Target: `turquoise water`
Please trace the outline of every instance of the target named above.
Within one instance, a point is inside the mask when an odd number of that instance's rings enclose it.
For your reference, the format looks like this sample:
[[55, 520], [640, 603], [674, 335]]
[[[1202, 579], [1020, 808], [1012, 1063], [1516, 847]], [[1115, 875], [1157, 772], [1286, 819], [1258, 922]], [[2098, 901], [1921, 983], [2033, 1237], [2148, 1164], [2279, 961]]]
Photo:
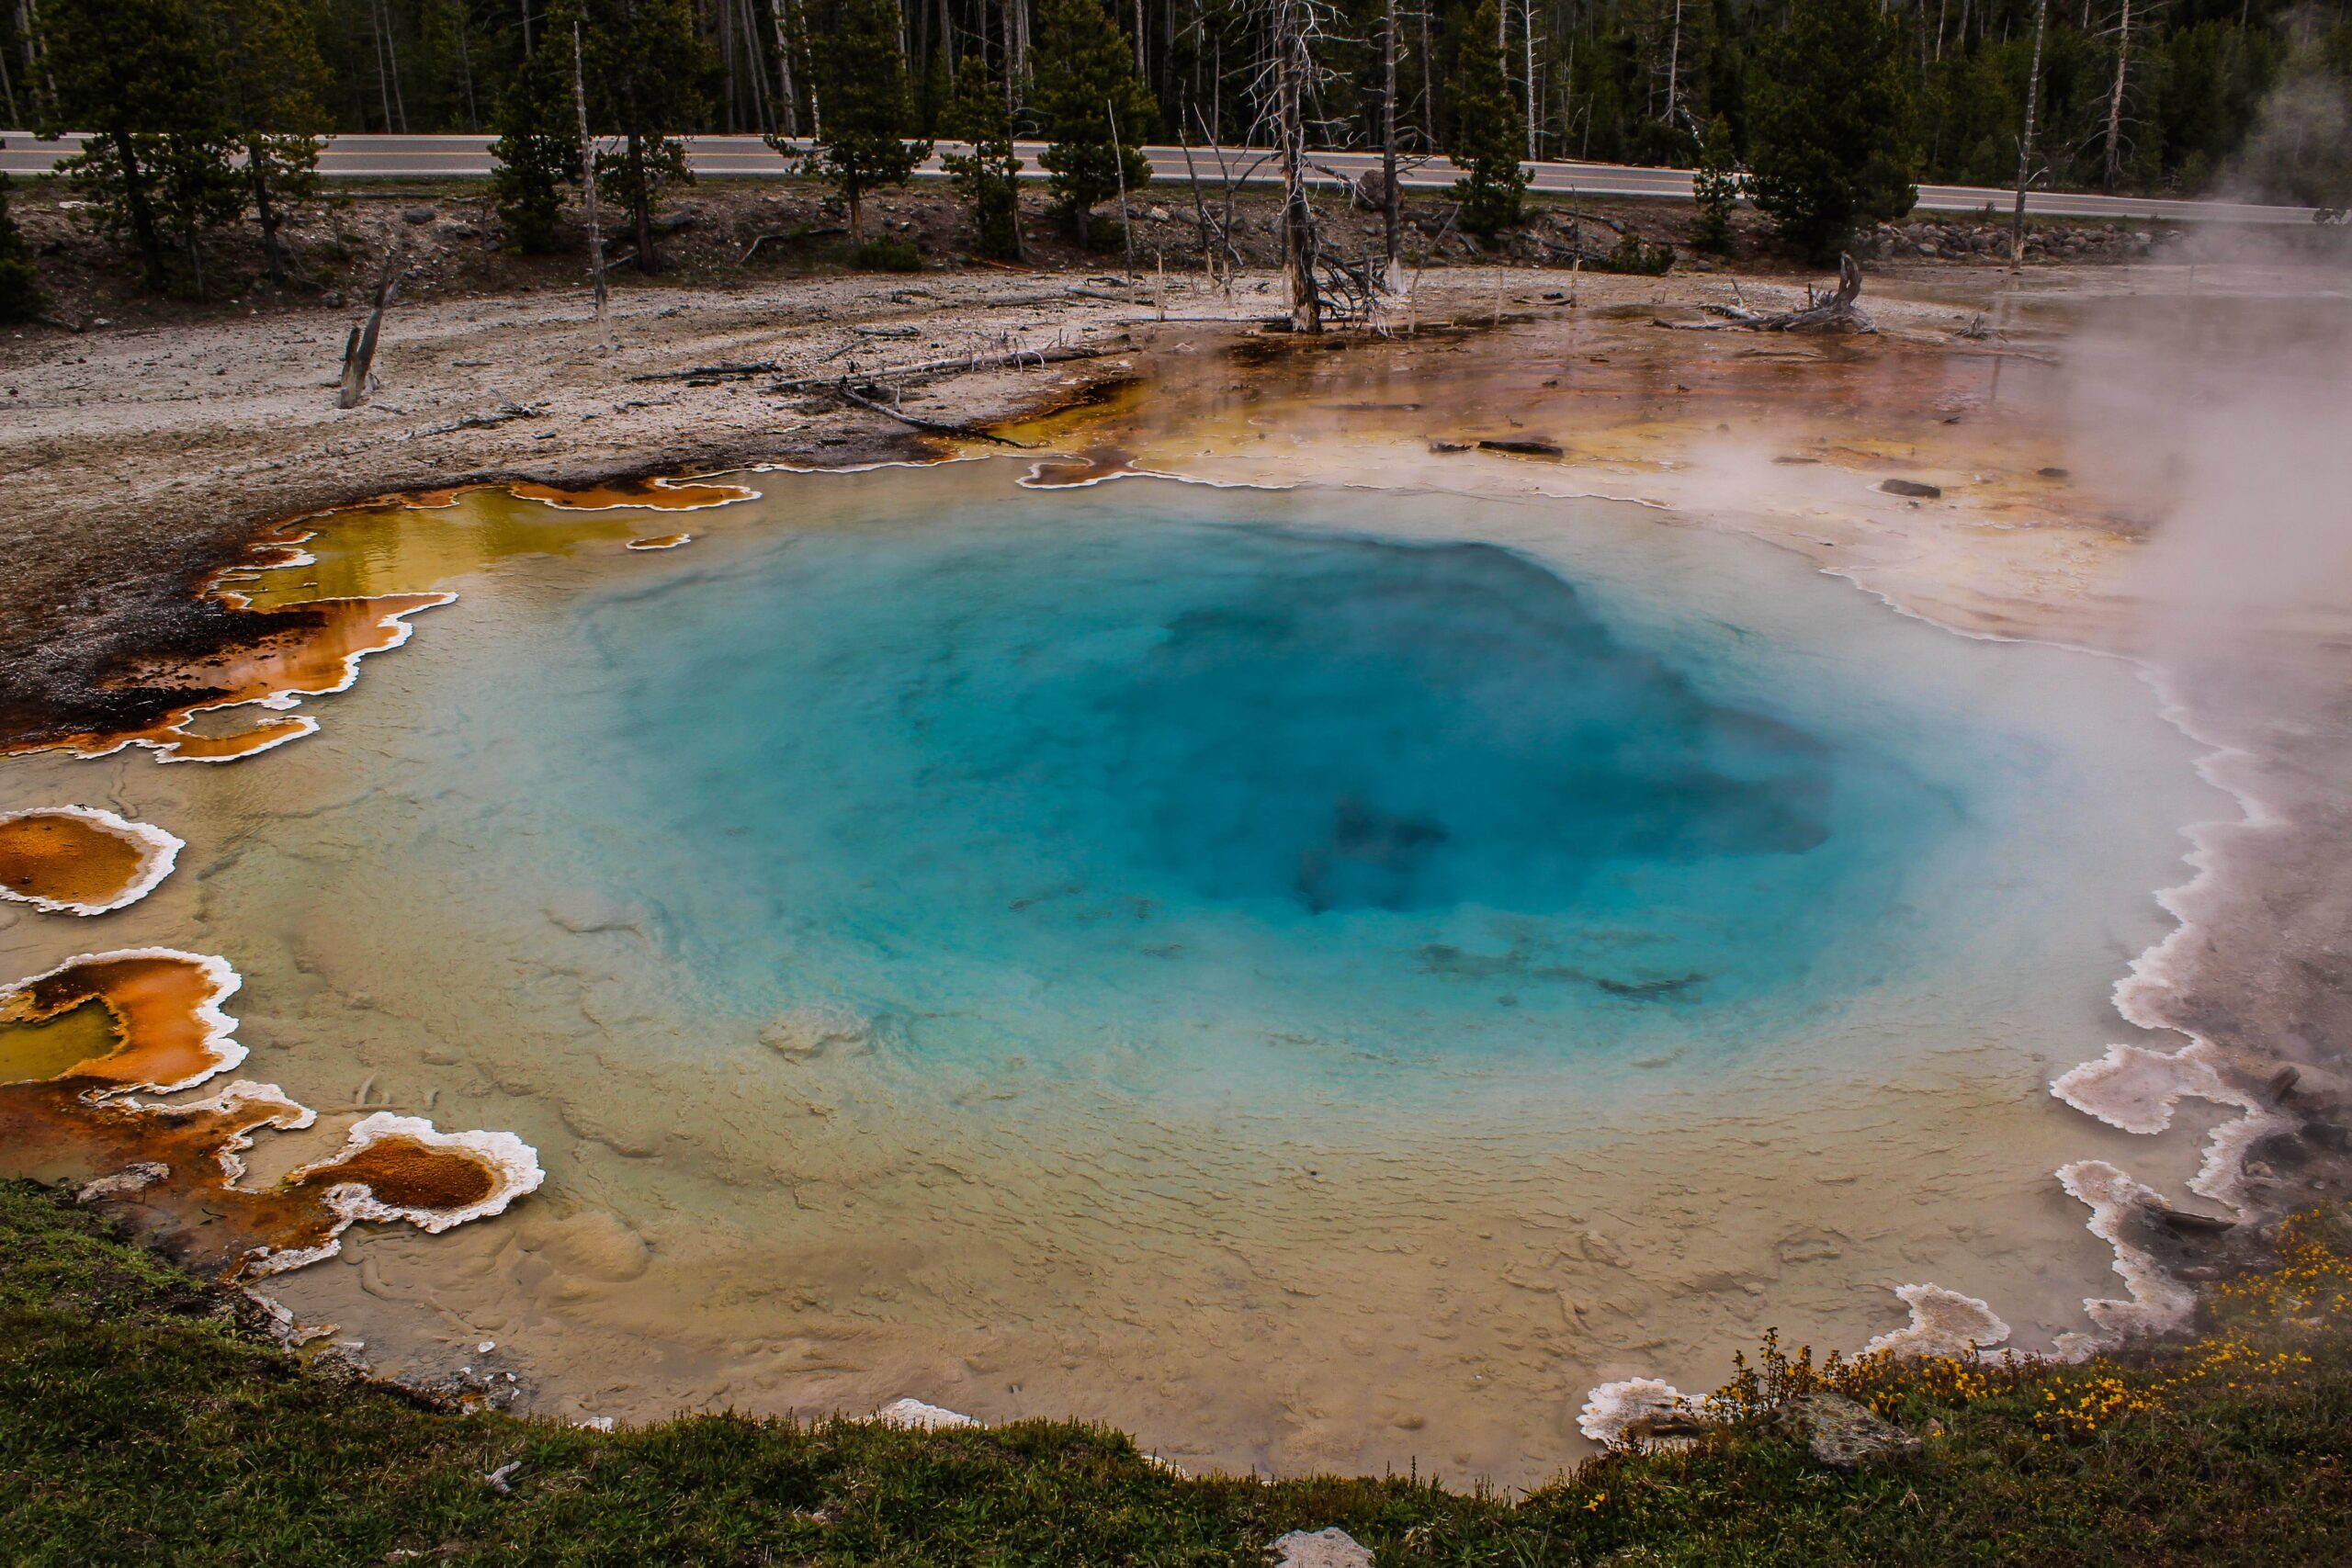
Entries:
[[[92, 945], [174, 944], [232, 962], [247, 1070], [319, 1106], [326, 1145], [365, 1108], [515, 1131], [539, 1150], [548, 1184], [511, 1219], [426, 1240], [356, 1236], [352, 1261], [284, 1278], [284, 1299], [381, 1353], [454, 1368], [495, 1339], [558, 1413], [867, 1410], [909, 1393], [992, 1419], [1076, 1414], [1117, 1423], [1197, 1466], [1408, 1467], [1532, 1481], [1563, 1451], [1586, 1390], [1604, 1379], [1696, 1367], [1770, 1326], [1849, 1348], [1903, 1321], [1890, 1286], [1930, 1280], [1987, 1298], [2030, 1347], [2077, 1327], [2111, 1260], [2049, 1172], [2131, 1141], [2052, 1102], [2048, 1078], [2126, 1037], [2108, 990], [2167, 924], [2151, 892], [2183, 878], [2181, 825], [2226, 810], [2129, 666], [2044, 648], [1971, 642], [1904, 616], [1783, 552], [1630, 505], [1328, 491], [1268, 493], [1129, 480], [1080, 492], [1025, 492], [1008, 464], [850, 476], [753, 476], [761, 499], [707, 514], [682, 551], [497, 558], [317, 713], [319, 734], [232, 767], [24, 759], [0, 804], [115, 803], [187, 839], [178, 875], [96, 936], [0, 911], [0, 953], [26, 975]], [[319, 1152], [289, 1135], [251, 1151], [263, 1174]], [[461, 505], [414, 526], [503, 528]]]
[[944, 530], [920, 519], [755, 545], [726, 568], [599, 599], [581, 625], [616, 679], [567, 729], [589, 738], [568, 803], [600, 842], [652, 878], [718, 993], [770, 1008], [813, 988], [940, 1049], [1083, 1057], [1114, 1038], [1301, 1063], [1329, 1048], [1589, 1055], [1664, 1030], [1713, 1034], [1822, 1005], [1863, 970], [1903, 961], [1905, 873], [1967, 824], [1967, 790], [1994, 787], [1993, 767], [1939, 779], [1872, 738], [1797, 722], [1765, 701], [1713, 699], [1693, 677], [1713, 649], [1653, 650], [1594, 593], [1513, 549], [1205, 523], [1137, 496], [1116, 527], [1069, 505]]

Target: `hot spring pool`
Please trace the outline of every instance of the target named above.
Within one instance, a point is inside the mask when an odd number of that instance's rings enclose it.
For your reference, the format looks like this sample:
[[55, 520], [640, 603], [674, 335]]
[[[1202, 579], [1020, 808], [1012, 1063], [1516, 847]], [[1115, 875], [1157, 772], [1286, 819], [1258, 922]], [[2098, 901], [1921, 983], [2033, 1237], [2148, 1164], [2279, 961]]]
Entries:
[[[264, 579], [348, 592], [454, 585], [461, 597], [318, 711], [322, 734], [231, 768], [30, 760], [0, 774], [0, 806], [112, 794], [189, 840], [182, 874], [107, 933], [222, 953], [242, 971], [247, 1066], [328, 1105], [392, 1106], [518, 1132], [539, 1148], [549, 1186], [511, 1217], [432, 1239], [388, 1234], [279, 1285], [288, 1303], [406, 1355], [495, 1337], [563, 1411], [867, 1408], [907, 1393], [989, 1417], [1076, 1414], [1114, 1420], [1187, 1464], [1430, 1468], [1526, 1482], [1561, 1462], [1585, 1388], [1625, 1372], [1702, 1375], [1763, 1325], [1849, 1346], [1902, 1320], [1889, 1287], [1927, 1279], [1987, 1297], [2029, 1344], [2074, 1326], [2109, 1263], [2048, 1173], [2120, 1138], [2048, 1100], [2047, 1077], [2128, 1035], [2106, 993], [2163, 925], [2152, 890], [2181, 879], [2182, 825], [2219, 809], [2142, 684], [2119, 662], [1943, 634], [1767, 548], [1623, 504], [1121, 483], [1081, 492], [1022, 491], [1005, 464], [846, 476], [754, 475], [761, 499], [704, 514], [689, 549], [627, 556], [582, 519], [496, 494], [329, 526], [311, 563]], [[8, 915], [0, 949], [22, 974], [58, 961], [78, 937]]]

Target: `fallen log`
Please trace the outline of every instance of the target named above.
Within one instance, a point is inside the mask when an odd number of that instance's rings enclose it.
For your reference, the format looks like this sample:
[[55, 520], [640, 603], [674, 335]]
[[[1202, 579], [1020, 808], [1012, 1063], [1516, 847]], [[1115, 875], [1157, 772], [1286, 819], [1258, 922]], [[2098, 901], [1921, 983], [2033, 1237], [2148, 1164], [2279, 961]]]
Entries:
[[778, 362], [771, 360], [696, 367], [682, 370], [637, 374], [626, 378], [629, 382], [646, 382], [752, 376], [775, 373], [783, 367]]
[[965, 423], [930, 420], [906, 413], [900, 410], [862, 394], [854, 388], [847, 378], [840, 378], [831, 390], [849, 402], [923, 433], [967, 439], [976, 439], [1021, 449], [1033, 449], [1035, 444], [1025, 443]]
[[1738, 329], [1767, 332], [1838, 333], [1875, 333], [1875, 324], [1855, 304], [1862, 286], [1862, 275], [1850, 254], [1840, 253], [1838, 287], [1827, 299], [1815, 300], [1801, 310], [1764, 315], [1736, 306], [1711, 305], [1704, 309], [1720, 319], [1698, 322], [1672, 321], [1655, 318], [1652, 324], [1674, 330], [1706, 331]]
[[[1044, 348], [1015, 348], [936, 359], [903, 366], [876, 367], [869, 376], [887, 375], [902, 384], [910, 378], [1003, 367], [1040, 366], [1098, 357], [1112, 352], [1109, 348], [1086, 345], [1057, 345]], [[839, 376], [823, 374], [776, 380], [763, 389], [778, 393], [830, 388], [840, 379]]]

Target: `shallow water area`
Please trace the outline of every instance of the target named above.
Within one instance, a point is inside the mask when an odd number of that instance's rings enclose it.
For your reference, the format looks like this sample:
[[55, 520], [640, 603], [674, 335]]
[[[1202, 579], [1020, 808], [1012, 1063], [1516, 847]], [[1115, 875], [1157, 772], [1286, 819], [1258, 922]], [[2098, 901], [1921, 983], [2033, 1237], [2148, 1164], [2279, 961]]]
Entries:
[[[252, 1063], [324, 1111], [315, 1141], [377, 1109], [515, 1130], [539, 1150], [548, 1186], [506, 1219], [430, 1240], [388, 1234], [275, 1288], [391, 1357], [495, 1337], [559, 1410], [647, 1416], [685, 1405], [865, 1410], [908, 1393], [987, 1418], [1073, 1413], [1114, 1421], [1187, 1465], [1435, 1469], [1524, 1483], [1575, 1455], [1574, 1410], [1600, 1378], [1707, 1370], [1763, 1325], [1849, 1346], [1903, 1321], [1893, 1286], [1928, 1280], [1984, 1296], [2029, 1344], [2080, 1325], [2079, 1299], [2113, 1284], [2052, 1168], [2133, 1143], [2050, 1101], [2048, 1077], [2125, 1037], [2107, 990], [2164, 924], [2151, 891], [2180, 878], [2181, 826], [2219, 807], [2127, 665], [2044, 649], [1971, 643], [1899, 616], [1785, 554], [1615, 503], [1121, 483], [1051, 493], [1018, 489], [1019, 464], [740, 479], [763, 497], [701, 516], [692, 550], [628, 554], [648, 519], [488, 499], [311, 540], [310, 557], [238, 583], [258, 602], [451, 589], [459, 599], [316, 713], [320, 732], [234, 768], [19, 759], [0, 776], [0, 807], [93, 777], [190, 841], [180, 876], [108, 930], [232, 958]], [[12, 975], [45, 969], [70, 952], [24, 916], [0, 927]]]

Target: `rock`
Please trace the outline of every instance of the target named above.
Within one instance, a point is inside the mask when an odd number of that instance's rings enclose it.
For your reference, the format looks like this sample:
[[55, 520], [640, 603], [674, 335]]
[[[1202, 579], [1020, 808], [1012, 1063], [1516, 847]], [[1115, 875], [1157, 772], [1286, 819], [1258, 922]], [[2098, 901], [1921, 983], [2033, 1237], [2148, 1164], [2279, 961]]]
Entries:
[[1943, 493], [1939, 486], [1897, 478], [1890, 478], [1882, 480], [1877, 488], [1885, 493], [1899, 496], [1929, 499], [1939, 498]]
[[579, 889], [561, 892], [545, 907], [545, 913], [553, 923], [574, 935], [621, 931], [641, 931], [641, 914], [629, 907], [593, 890]]
[[436, 215], [434, 208], [428, 205], [416, 205], [404, 209], [401, 214], [402, 220], [412, 225], [423, 225], [432, 222]]
[[968, 1416], [908, 1397], [902, 1397], [877, 1410], [872, 1419], [880, 1425], [915, 1430], [929, 1431], [976, 1427], [980, 1423]]
[[1476, 444], [1479, 449], [1507, 454], [1559, 457], [1565, 456], [1565, 448], [1557, 443], [1540, 439], [1501, 438], [1480, 439]]
[[1429, 445], [1429, 451], [1437, 454], [1454, 454], [1467, 451], [1471, 449], [1469, 443], [1442, 440], [1432, 440]]
[[1782, 1403], [1765, 1419], [1767, 1427], [1804, 1442], [1811, 1458], [1826, 1467], [1847, 1472], [1896, 1462], [1916, 1457], [1923, 1447], [1920, 1439], [1876, 1415], [1866, 1406], [1836, 1393], [1819, 1393], [1795, 1396]]
[[1165, 222], [1170, 220], [1170, 214], [1165, 207], [1155, 205], [1148, 209], [1146, 215], [1148, 220], [1156, 222]]
[[1277, 1568], [1373, 1568], [1374, 1559], [1370, 1551], [1336, 1526], [1314, 1532], [1293, 1530], [1272, 1542], [1272, 1549], [1278, 1553]]
[[781, 1055], [796, 1060], [812, 1060], [833, 1049], [864, 1047], [872, 1043], [872, 1022], [850, 1010], [828, 1004], [804, 1004], [776, 1017], [760, 1028], [758, 1038], [762, 1043]]
[[168, 1178], [170, 1171], [168, 1165], [159, 1162], [139, 1162], [129, 1166], [119, 1171], [86, 1182], [76, 1190], [75, 1201], [85, 1203], [134, 1193]]
[[697, 216], [689, 210], [654, 215], [649, 224], [653, 232], [660, 234], [671, 234], [694, 226]]

